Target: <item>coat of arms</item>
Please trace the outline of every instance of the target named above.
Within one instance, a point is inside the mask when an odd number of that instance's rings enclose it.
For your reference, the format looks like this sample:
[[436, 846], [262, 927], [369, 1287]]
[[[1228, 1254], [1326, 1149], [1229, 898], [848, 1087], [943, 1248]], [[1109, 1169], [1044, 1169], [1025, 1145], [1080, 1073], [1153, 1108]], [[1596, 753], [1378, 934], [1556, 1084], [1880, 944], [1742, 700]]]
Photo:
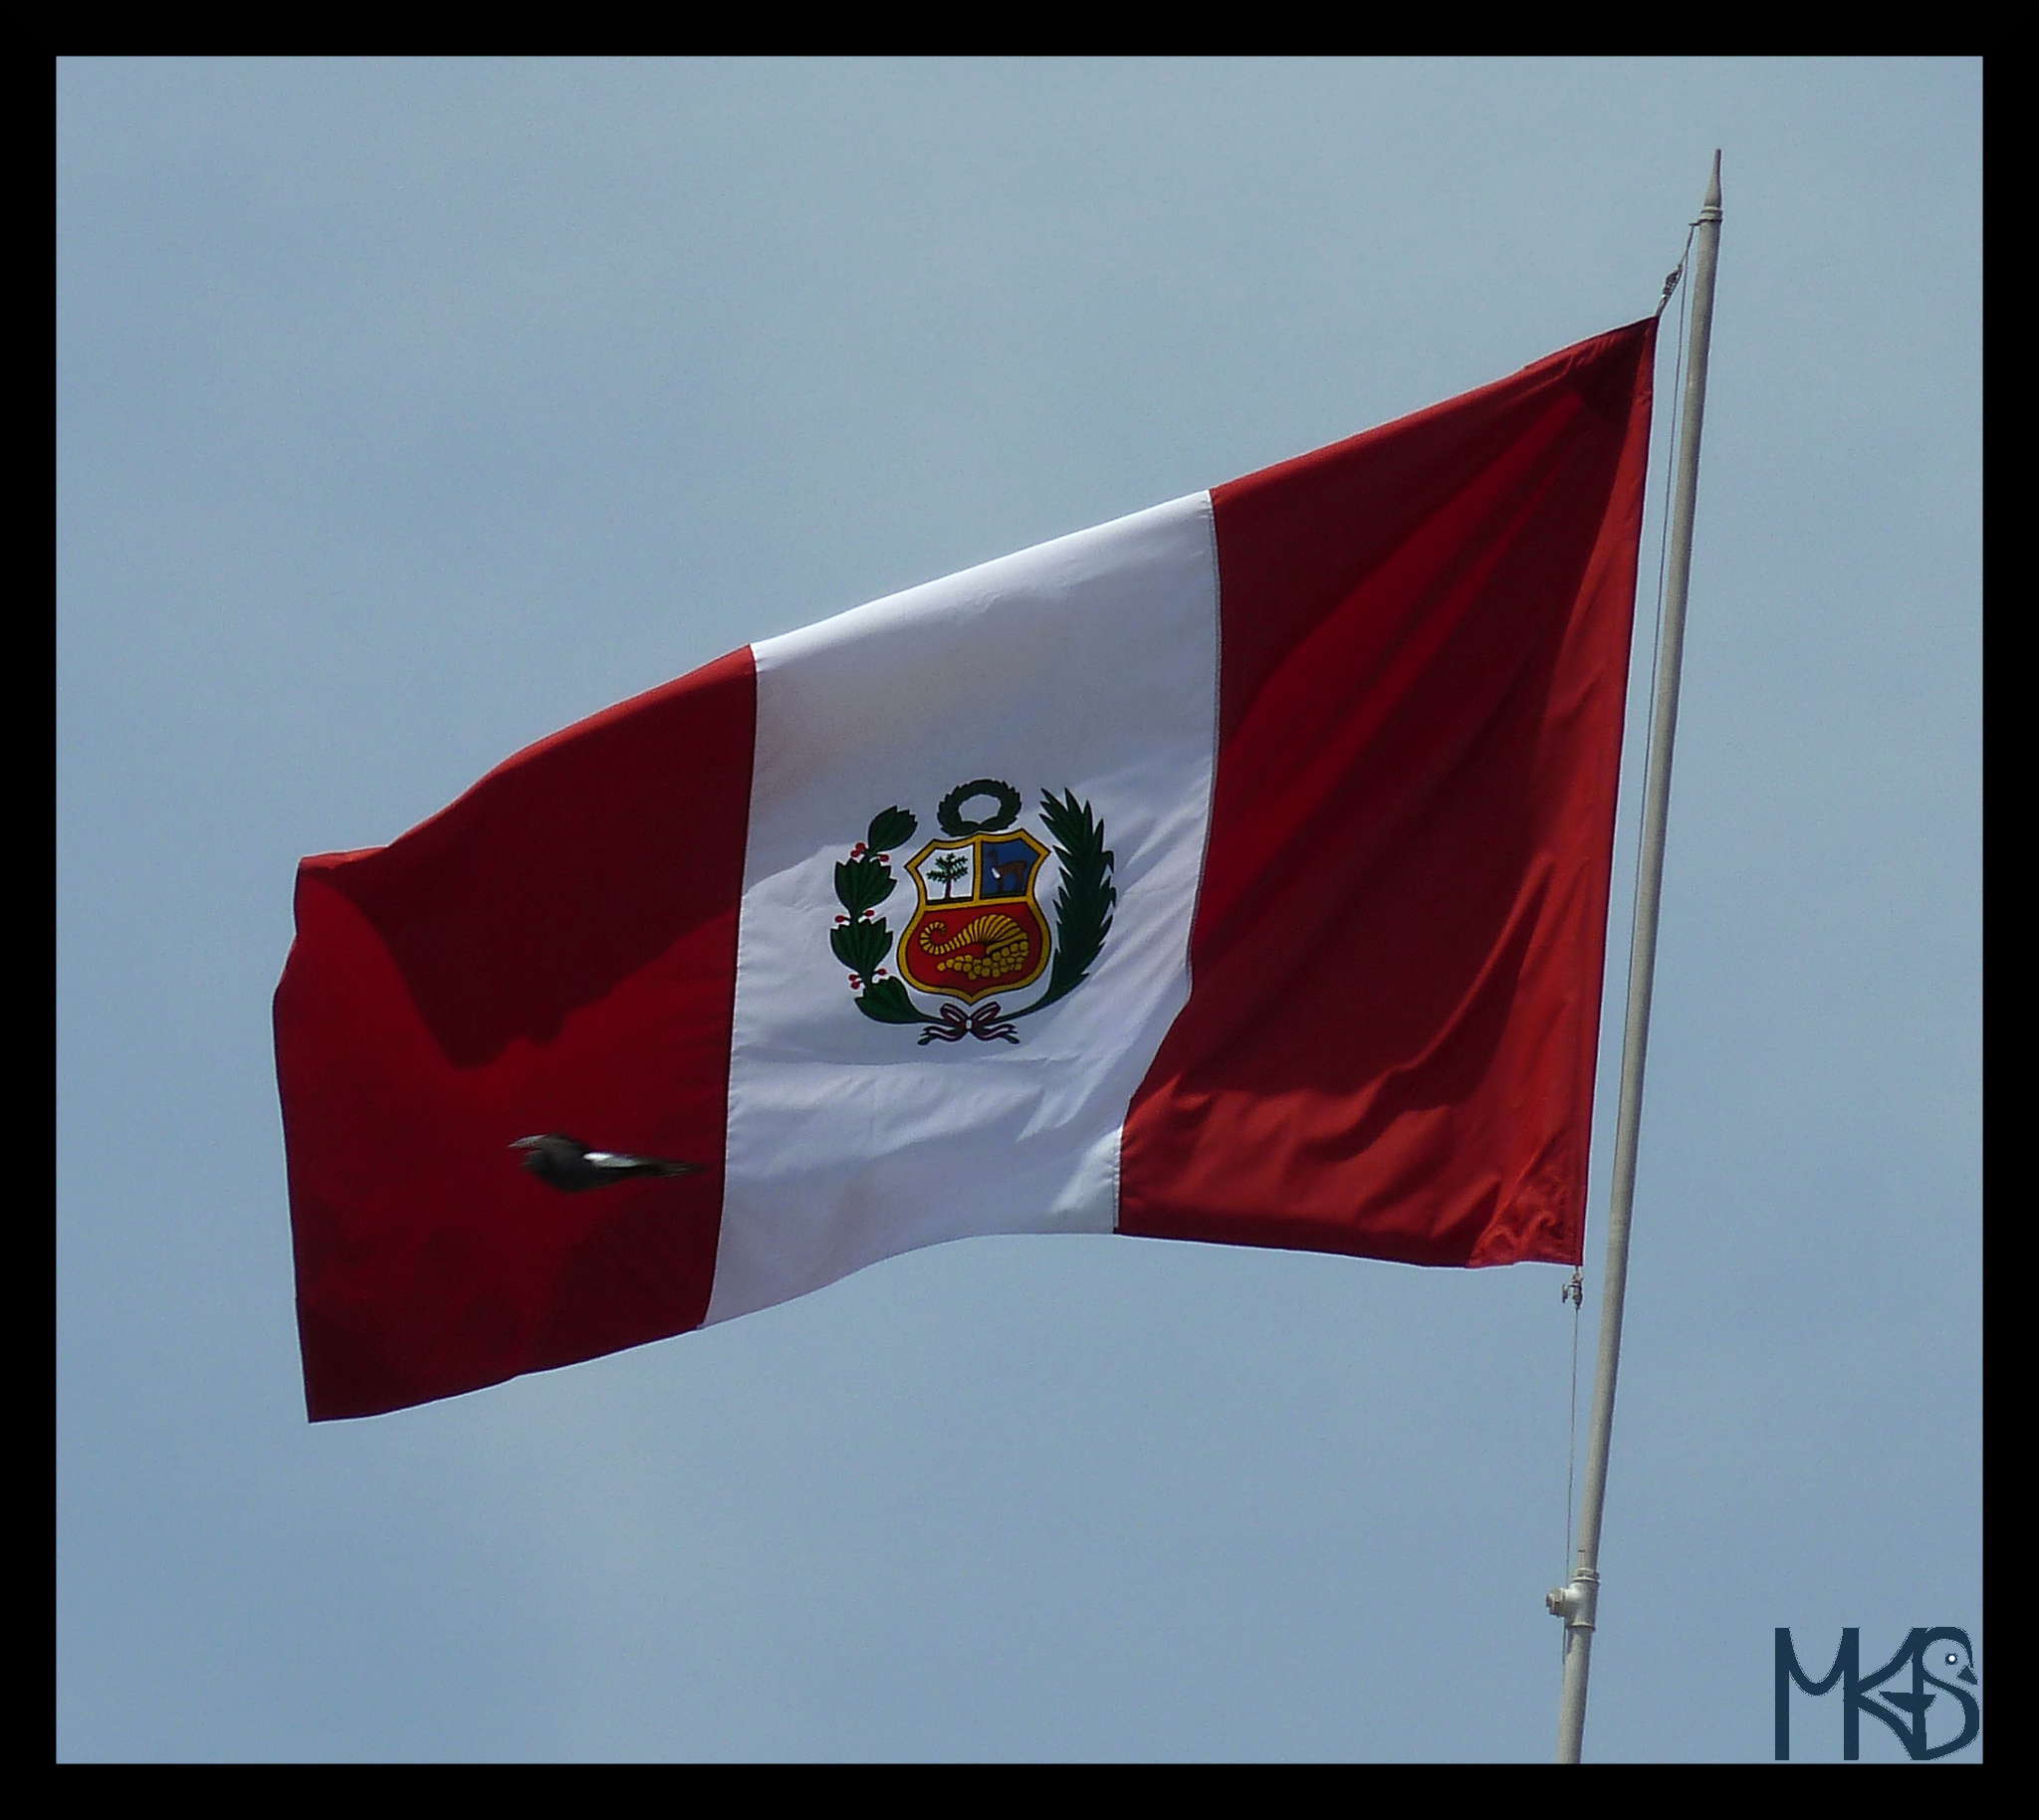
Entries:
[[[836, 895], [844, 913], [835, 916], [830, 949], [845, 967], [858, 1010], [879, 1024], [926, 1025], [917, 1041], [1020, 1040], [1014, 1023], [1063, 998], [1081, 983], [1102, 949], [1116, 902], [1112, 853], [1089, 803], [1044, 792], [1037, 814], [1050, 845], [1021, 823], [1021, 795], [1006, 781], [980, 778], [958, 786], [936, 808], [944, 838], [930, 839], [899, 862], [917, 897], [896, 942], [879, 908], [901, 883], [893, 863], [913, 842], [919, 819], [903, 806], [881, 810], [835, 870]], [[1051, 851], [1061, 869], [1052, 929], [1035, 892]], [[1046, 990], [1023, 1009], [1008, 1013], [995, 995], [1021, 993], [1046, 976]], [[908, 989], [949, 1002], [928, 1010], [914, 999]]]

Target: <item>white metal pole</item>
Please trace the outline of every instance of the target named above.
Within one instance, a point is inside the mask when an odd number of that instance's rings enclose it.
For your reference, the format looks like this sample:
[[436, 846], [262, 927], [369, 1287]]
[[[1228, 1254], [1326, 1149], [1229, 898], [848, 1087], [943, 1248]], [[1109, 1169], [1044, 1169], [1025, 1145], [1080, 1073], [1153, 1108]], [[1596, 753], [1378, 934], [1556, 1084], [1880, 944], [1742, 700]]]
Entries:
[[1602, 1316], [1573, 1578], [1545, 1601], [1566, 1623], [1557, 1761], [1580, 1761], [1599, 1579], [1598, 1560], [1619, 1357], [1670, 790], [1721, 208], [1717, 149], [1705, 198], [1697, 223], [1692, 255], [1690, 340], [1667, 549], [1667, 570], [1651, 736], [1647, 760], [1628, 998], [1604, 1275]]

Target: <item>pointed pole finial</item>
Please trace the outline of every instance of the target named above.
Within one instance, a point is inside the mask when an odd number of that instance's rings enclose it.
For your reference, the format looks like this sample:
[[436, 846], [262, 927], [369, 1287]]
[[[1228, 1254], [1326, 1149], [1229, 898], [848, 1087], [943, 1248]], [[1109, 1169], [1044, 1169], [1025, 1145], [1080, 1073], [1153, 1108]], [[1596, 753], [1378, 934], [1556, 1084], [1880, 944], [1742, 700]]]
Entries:
[[[1717, 147], [1713, 154], [1706, 193], [1699, 212], [1692, 224], [1694, 234], [1702, 227], [1707, 227], [1716, 234], [1722, 217], [1720, 183], [1720, 151]], [[1693, 235], [1689, 234], [1686, 250], [1679, 263], [1665, 279], [1656, 314], [1661, 316], [1684, 276], [1693, 244]]]

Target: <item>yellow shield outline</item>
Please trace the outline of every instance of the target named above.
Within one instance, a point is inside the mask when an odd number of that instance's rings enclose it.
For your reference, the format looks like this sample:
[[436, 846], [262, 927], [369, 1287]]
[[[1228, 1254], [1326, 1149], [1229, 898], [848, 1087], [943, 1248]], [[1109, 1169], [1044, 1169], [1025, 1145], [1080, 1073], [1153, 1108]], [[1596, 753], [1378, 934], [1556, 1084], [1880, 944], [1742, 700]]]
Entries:
[[[903, 867], [913, 880], [919, 902], [899, 936], [896, 965], [902, 980], [915, 989], [973, 1003], [992, 994], [1021, 991], [1038, 980], [1047, 967], [1052, 944], [1049, 925], [1036, 897], [1036, 885], [1049, 849], [1026, 828], [1015, 828], [927, 842]], [[1023, 842], [1033, 853], [1024, 894], [985, 892], [985, 846]], [[968, 848], [969, 892], [941, 899], [931, 898], [923, 866], [937, 854]], [[946, 950], [921, 941], [923, 928], [932, 923], [934, 937], [960, 958], [948, 962], [931, 959]], [[1020, 965], [999, 973], [1000, 964], [1013, 958], [1015, 945], [1022, 941], [1027, 949]], [[963, 956], [965, 947], [985, 950], [982, 954]]]

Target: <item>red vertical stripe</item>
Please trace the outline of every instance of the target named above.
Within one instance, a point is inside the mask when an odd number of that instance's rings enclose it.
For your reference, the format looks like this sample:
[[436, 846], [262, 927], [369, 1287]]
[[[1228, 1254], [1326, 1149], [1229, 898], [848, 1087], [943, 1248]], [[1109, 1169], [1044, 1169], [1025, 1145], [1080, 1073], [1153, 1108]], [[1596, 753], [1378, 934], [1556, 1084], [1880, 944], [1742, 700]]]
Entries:
[[1214, 492], [1222, 597], [1221, 734], [1208, 861], [1191, 942], [1192, 994], [1132, 1105], [1123, 1139], [1120, 1230], [1131, 1234], [1324, 1251], [1439, 1265], [1580, 1258], [1615, 800], [1648, 434], [1654, 319], [1585, 342], [1482, 389]]
[[[700, 1325], [712, 1285], [726, 1120], [729, 1045], [755, 718], [755, 671], [747, 649], [544, 740], [505, 763], [444, 810], [384, 848], [306, 859], [299, 872], [296, 940], [274, 1004], [308, 1404], [314, 1420], [378, 1413], [640, 1344]], [[595, 1145], [708, 1163], [703, 1175], [562, 1196], [521, 1171], [511, 1141], [560, 1130]]]

